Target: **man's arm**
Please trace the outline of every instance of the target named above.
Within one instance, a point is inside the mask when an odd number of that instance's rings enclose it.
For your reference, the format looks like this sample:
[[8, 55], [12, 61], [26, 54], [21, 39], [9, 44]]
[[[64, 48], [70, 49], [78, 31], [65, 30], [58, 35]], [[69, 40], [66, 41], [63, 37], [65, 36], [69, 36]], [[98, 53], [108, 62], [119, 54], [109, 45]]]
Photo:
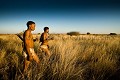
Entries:
[[28, 31], [26, 31], [25, 34], [25, 47], [27, 52], [29, 56], [29, 60], [32, 60], [32, 54], [30, 52], [30, 44], [29, 46], [30, 41], [30, 37], [28, 36], [30, 36], [30, 32]]
[[45, 42], [48, 41], [53, 40], [53, 38], [50, 38], [46, 35], [48, 34], [43, 34], [43, 39]]
[[49, 41], [48, 38], [47, 34], [44, 33], [43, 36], [43, 40], [44, 42], [48, 42]]

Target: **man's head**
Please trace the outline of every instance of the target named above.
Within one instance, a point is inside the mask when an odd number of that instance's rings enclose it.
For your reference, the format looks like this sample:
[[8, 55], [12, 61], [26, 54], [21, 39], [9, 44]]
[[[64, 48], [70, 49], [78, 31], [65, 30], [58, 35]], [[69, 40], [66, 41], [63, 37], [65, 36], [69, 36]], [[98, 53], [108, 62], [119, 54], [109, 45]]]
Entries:
[[28, 29], [30, 29], [32, 31], [36, 30], [35, 29], [35, 22], [31, 21], [28, 21], [26, 25], [27, 25]]
[[44, 32], [48, 32], [47, 33], [49, 32], [49, 27], [44, 27]]

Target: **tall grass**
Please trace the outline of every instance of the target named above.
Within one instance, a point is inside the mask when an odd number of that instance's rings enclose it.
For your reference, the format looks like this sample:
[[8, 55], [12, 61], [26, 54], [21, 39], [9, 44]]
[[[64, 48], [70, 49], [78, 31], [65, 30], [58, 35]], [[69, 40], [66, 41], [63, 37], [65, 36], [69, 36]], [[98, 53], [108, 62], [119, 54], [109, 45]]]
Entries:
[[[44, 52], [40, 52], [38, 48], [39, 48], [39, 43], [37, 42], [35, 42], [35, 52], [39, 55], [40, 61], [40, 66], [38, 70], [37, 65], [34, 61], [30, 64], [30, 66], [28, 70], [28, 75], [24, 78], [22, 78], [23, 63], [24, 59], [22, 55], [22, 42], [14, 35], [5, 35], [7, 36], [0, 37], [0, 80], [24, 80], [118, 80], [120, 79], [118, 75], [120, 74], [119, 72], [120, 70], [120, 45], [120, 37], [118, 36], [113, 37], [115, 38], [105, 39], [102, 38], [106, 36], [101, 36], [99, 37], [103, 39], [86, 39], [85, 40], [81, 39], [61, 39], [57, 40], [57, 39], [54, 40], [49, 42], [50, 46], [50, 50], [51, 54], [50, 58], [46, 58], [48, 57], [44, 55]], [[53, 37], [58, 37], [56, 36], [55, 36]]]

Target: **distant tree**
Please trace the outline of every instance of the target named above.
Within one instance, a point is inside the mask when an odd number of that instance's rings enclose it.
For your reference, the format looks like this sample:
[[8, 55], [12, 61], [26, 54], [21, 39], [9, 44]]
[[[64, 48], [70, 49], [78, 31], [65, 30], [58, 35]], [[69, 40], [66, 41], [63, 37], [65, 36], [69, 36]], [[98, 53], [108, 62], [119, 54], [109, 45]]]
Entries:
[[40, 33], [37, 34], [40, 35]]
[[111, 33], [108, 35], [118, 35], [115, 33]]
[[24, 30], [21, 32], [24, 33], [26, 31]]
[[90, 32], [87, 32], [87, 35], [90, 35]]
[[75, 35], [80, 35], [80, 33], [78, 32], [68, 32], [67, 35], [72, 35], [70, 36]]

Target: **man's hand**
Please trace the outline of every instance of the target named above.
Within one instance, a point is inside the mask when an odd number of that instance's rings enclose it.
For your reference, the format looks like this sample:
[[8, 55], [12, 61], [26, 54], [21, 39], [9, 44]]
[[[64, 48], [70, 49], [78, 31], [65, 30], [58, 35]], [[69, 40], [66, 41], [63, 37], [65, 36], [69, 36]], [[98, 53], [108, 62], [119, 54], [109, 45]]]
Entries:
[[39, 40], [40, 39], [36, 38], [32, 40], [34, 41], [34, 42]]
[[52, 40], [54, 40], [53, 36], [51, 39]]
[[37, 39], [36, 37], [36, 41], [39, 41], [38, 37]]

